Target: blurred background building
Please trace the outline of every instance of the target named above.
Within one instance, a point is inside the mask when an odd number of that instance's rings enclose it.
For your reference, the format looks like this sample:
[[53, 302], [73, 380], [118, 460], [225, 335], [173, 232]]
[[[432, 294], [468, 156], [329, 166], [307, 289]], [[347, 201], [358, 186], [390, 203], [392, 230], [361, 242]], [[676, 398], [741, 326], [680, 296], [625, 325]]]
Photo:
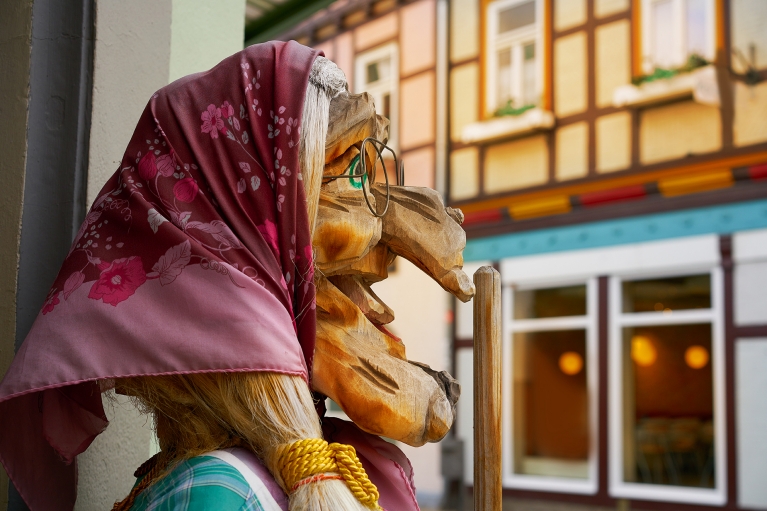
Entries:
[[[505, 506], [515, 510], [646, 510], [767, 509], [767, 124], [767, 3], [763, 0], [319, 0], [175, 0], [119, 2], [115, 0], [20, 0], [0, 5], [0, 66], [7, 73], [0, 85], [0, 113], [5, 121], [0, 142], [0, 181], [5, 192], [0, 199], [0, 374], [36, 315], [85, 209], [117, 163], [148, 96], [167, 81], [207, 68], [244, 45], [271, 39], [292, 39], [321, 49], [345, 71], [352, 92], [368, 91], [391, 122], [391, 145], [405, 161], [406, 185], [434, 187], [465, 214], [467, 272], [489, 263], [500, 269], [503, 283], [503, 475]], [[409, 357], [452, 372], [464, 384], [457, 425], [446, 442], [417, 449], [403, 448], [414, 463], [419, 500], [424, 508], [468, 509], [473, 472], [471, 305], [457, 304], [410, 263], [401, 261], [376, 291], [398, 314], [391, 329], [405, 341]], [[79, 510], [101, 509], [128, 492], [134, 468], [151, 454], [151, 431], [128, 403], [113, 406], [113, 424], [82, 457]], [[24, 509], [11, 491], [10, 510]]]

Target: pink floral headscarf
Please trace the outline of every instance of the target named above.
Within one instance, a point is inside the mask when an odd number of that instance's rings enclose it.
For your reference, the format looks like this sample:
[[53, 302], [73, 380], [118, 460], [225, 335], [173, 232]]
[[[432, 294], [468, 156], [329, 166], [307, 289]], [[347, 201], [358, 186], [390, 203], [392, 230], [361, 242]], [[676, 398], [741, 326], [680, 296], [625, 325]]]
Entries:
[[181, 79], [154, 93], [142, 115], [118, 170], [103, 188], [85, 220], [33, 326], [0, 387], [0, 460], [30, 509], [72, 509], [75, 500], [76, 458], [107, 425], [100, 392], [115, 377], [215, 371], [268, 371], [309, 377], [316, 333], [311, 238], [298, 158], [300, 120], [310, 70], [318, 52], [292, 42], [255, 45], [226, 59], [210, 71]]

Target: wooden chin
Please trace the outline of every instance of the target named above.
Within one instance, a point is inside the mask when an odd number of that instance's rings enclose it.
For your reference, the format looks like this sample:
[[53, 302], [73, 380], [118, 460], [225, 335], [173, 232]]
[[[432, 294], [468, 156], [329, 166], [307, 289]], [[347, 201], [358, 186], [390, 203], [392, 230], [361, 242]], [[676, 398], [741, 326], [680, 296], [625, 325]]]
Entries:
[[317, 335], [313, 366], [313, 388], [337, 402], [355, 424], [365, 431], [416, 446], [438, 441], [444, 437], [454, 421], [456, 396], [448, 395], [445, 386], [419, 366], [409, 363], [406, 358], [404, 345], [398, 340], [385, 334], [374, 326], [348, 297], [326, 279], [320, 277], [315, 280], [317, 287]]

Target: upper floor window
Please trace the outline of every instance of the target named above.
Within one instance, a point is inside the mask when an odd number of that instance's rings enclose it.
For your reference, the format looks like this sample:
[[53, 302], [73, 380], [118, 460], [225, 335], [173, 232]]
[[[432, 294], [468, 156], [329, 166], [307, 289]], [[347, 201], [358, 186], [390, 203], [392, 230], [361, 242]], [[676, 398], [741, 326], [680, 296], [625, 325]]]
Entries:
[[642, 7], [643, 70], [647, 73], [652, 73], [655, 68], [674, 68], [684, 66], [690, 58], [696, 56], [712, 62], [715, 56], [715, 29], [714, 0], [643, 0]]
[[396, 43], [391, 43], [363, 53], [357, 56], [355, 63], [355, 88], [357, 93], [367, 92], [372, 96], [375, 103], [377, 113], [390, 120], [389, 137], [389, 145], [393, 148], [397, 148], [398, 100], [399, 67], [398, 56], [398, 49]]
[[535, 0], [500, 0], [490, 4], [487, 9], [487, 70], [486, 111], [495, 112], [500, 109], [509, 110], [516, 110], [537, 105], [540, 97], [541, 43], [540, 31], [541, 21], [541, 9], [540, 2]]

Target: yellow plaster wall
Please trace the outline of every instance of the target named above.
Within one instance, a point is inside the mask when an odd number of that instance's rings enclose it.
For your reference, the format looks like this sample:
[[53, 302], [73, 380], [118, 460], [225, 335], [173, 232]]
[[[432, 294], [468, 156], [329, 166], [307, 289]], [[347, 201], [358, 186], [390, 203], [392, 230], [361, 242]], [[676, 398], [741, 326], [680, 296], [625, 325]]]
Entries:
[[449, 2], [450, 8], [450, 60], [454, 62], [476, 57], [479, 52], [479, 32], [480, 0], [452, 0]]
[[587, 70], [586, 37], [585, 32], [579, 32], [556, 40], [554, 46], [554, 84], [555, 110], [558, 117], [579, 113], [587, 108]]
[[640, 158], [643, 165], [683, 157], [689, 154], [698, 154], [712, 152], [721, 148], [721, 128], [720, 113], [718, 108], [699, 104], [692, 101], [684, 101], [660, 107], [646, 109], [641, 112], [640, 127]]
[[598, 27], [595, 32], [596, 54], [595, 58], [596, 76], [596, 104], [600, 107], [610, 106], [612, 102], [613, 91], [619, 86], [629, 84], [631, 79], [630, 58], [630, 28], [629, 21], [624, 19], [619, 21]]
[[563, 127], [557, 130], [556, 135], [556, 161], [555, 170], [557, 180], [564, 180], [573, 179], [585, 176], [588, 172], [588, 124], [585, 122], [580, 122]]
[[354, 75], [354, 60], [353, 35], [350, 31], [337, 36], [335, 39], [335, 56], [334, 61], [337, 65], [345, 74], [350, 91], [354, 91], [353, 81]]
[[452, 152], [450, 158], [450, 196], [452, 200], [458, 200], [470, 198], [476, 196], [479, 192], [479, 156], [477, 147], [469, 147], [458, 150]]
[[471, 63], [459, 67], [452, 70], [450, 80], [450, 127], [451, 139], [456, 141], [460, 140], [463, 127], [467, 124], [478, 121], [478, 110], [479, 68], [476, 63]]
[[734, 145], [741, 146], [767, 141], [767, 81], [751, 87], [739, 82], [735, 82], [734, 97], [735, 114], [734, 119]]
[[545, 135], [538, 135], [488, 147], [485, 152], [484, 171], [484, 191], [488, 194], [523, 188], [545, 183], [548, 178], [548, 151]]
[[629, 0], [595, 0], [594, 5], [594, 10], [595, 16], [599, 18], [625, 11], [629, 6]]
[[435, 164], [435, 155], [433, 146], [424, 148], [407, 152], [402, 154], [402, 158], [405, 166], [405, 185], [410, 186], [427, 187], [434, 188]]
[[587, 16], [587, 5], [586, 0], [554, 0], [554, 22], [556, 30], [562, 30], [580, 25], [586, 22]]
[[434, 0], [422, 0], [401, 8], [400, 13], [400, 40], [401, 46], [400, 57], [401, 75], [407, 75], [434, 66], [436, 53], [436, 8]]
[[596, 171], [602, 173], [611, 172], [624, 169], [630, 166], [631, 162], [631, 114], [624, 111], [600, 117], [596, 121], [595, 125], [596, 139]]
[[396, 12], [391, 13], [364, 24], [354, 30], [355, 42], [355, 47], [358, 52], [367, 49], [396, 37], [398, 30], [398, 21]]
[[400, 81], [400, 116], [399, 137], [400, 145], [403, 150], [425, 144], [434, 142], [435, 136], [435, 79], [434, 72], [428, 71], [417, 75], [412, 78]]

